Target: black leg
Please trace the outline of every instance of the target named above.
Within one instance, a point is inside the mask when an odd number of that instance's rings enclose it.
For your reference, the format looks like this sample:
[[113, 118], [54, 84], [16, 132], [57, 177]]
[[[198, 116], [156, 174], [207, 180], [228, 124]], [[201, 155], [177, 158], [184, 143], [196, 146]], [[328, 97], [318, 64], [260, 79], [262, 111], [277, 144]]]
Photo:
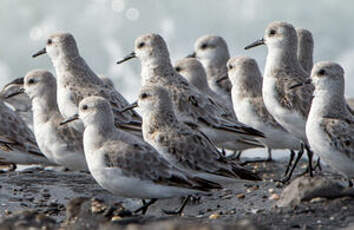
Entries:
[[351, 187], [349, 188], [353, 187], [353, 183], [350, 177], [346, 178], [348, 179], [348, 187]]
[[142, 212], [142, 213], [144, 216], [147, 211], [150, 205], [154, 204], [157, 200], [158, 199], [152, 199], [148, 202], [147, 202], [144, 200], [142, 200], [143, 205], [134, 211], [135, 214], [141, 212]]
[[295, 151], [291, 150], [290, 151], [290, 157], [286, 170], [284, 174], [284, 177], [287, 175], [294, 160], [295, 155], [296, 155]]
[[267, 161], [269, 161], [269, 162], [273, 160], [272, 157], [272, 149], [271, 149], [267, 147], [266, 150], [267, 148], [268, 156]]
[[322, 171], [321, 160], [320, 162], [320, 157], [318, 157], [316, 163], [314, 167], [314, 169], [315, 171], [318, 167], [319, 171]]
[[240, 160], [242, 153], [242, 151], [235, 151], [234, 154], [235, 154], [235, 158], [236, 160]]
[[222, 152], [221, 152], [224, 157], [226, 156], [226, 153], [224, 148], [222, 148]]
[[311, 151], [309, 146], [307, 145], [305, 145], [305, 147], [308, 157], [308, 170], [310, 177], [313, 177], [313, 167], [312, 165], [313, 161], [312, 163], [313, 157], [313, 152]]
[[190, 196], [187, 196], [184, 200], [181, 206], [181, 207], [174, 211], [168, 210], [166, 210], [162, 209], [163, 212], [168, 215], [181, 215], [190, 198]]
[[240, 165], [242, 166], [246, 165], [250, 163], [258, 163], [267, 162], [271, 162], [273, 161], [272, 157], [272, 153], [270, 148], [267, 147], [268, 157], [265, 159], [263, 159], [249, 160], [241, 162]]
[[235, 150], [231, 155], [227, 157], [227, 159], [234, 160], [240, 160], [240, 159], [242, 152], [243, 151], [237, 151]]
[[280, 178], [280, 182], [285, 183], [289, 181], [290, 180], [293, 173], [304, 152], [304, 146], [305, 145], [301, 144], [301, 148], [300, 151], [299, 151], [294, 163], [290, 170], [289, 174], [284, 177], [281, 180]]

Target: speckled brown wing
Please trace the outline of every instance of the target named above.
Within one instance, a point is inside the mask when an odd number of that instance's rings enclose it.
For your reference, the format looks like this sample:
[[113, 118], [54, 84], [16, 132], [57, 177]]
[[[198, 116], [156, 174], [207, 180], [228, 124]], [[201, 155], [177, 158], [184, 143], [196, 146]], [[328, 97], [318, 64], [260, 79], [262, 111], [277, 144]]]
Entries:
[[257, 115], [261, 118], [264, 123], [275, 128], [284, 130], [285, 132], [285, 129], [280, 125], [279, 124], [269, 112], [266, 108], [262, 97], [254, 97], [250, 100], [252, 100], [252, 103], [256, 106], [253, 106], [253, 108]]
[[334, 148], [343, 153], [349, 158], [353, 160], [354, 160], [354, 121], [353, 116], [352, 118], [344, 120], [345, 119], [333, 118], [323, 118], [322, 123], [321, 121], [321, 126], [324, 130], [324, 131], [327, 135], [328, 143]]
[[60, 125], [60, 122], [64, 119], [58, 112], [57, 116], [52, 118], [56, 122], [54, 122], [55, 127], [57, 127], [56, 132], [57, 130], [57, 135], [62, 139], [61, 143], [66, 145], [67, 148], [74, 151], [79, 153], [84, 151], [83, 144], [83, 134], [70, 126], [71, 125]]
[[[129, 111], [122, 113], [119, 112], [121, 109], [129, 105], [128, 101], [116, 90], [113, 88], [105, 86], [103, 82], [90, 68], [82, 58], [78, 58], [78, 59], [74, 61], [69, 63], [70, 68], [68, 69], [67, 76], [63, 76], [63, 79], [68, 79], [63, 86], [69, 88], [71, 92], [76, 93], [73, 95], [73, 100], [77, 106], [80, 102], [84, 98], [91, 96], [99, 96], [103, 97], [109, 101], [111, 105], [113, 113], [115, 114], [116, 126], [127, 124], [131, 125], [136, 126], [135, 128], [140, 130], [141, 122], [141, 117], [134, 111]], [[69, 76], [74, 74], [76, 76]]]
[[[182, 172], [175, 168], [171, 165], [157, 153], [155, 149], [146, 143], [133, 144], [115, 141], [113, 142], [107, 142], [103, 148], [105, 163], [107, 167], [117, 167], [122, 170], [123, 174], [128, 177], [133, 177], [154, 182], [155, 183], [168, 186], [174, 186], [183, 188], [198, 189], [202, 191], [207, 191], [213, 188], [220, 188], [220, 185], [198, 178], [193, 178], [185, 176]], [[119, 149], [119, 153], [117, 153], [117, 149]]]
[[235, 178], [252, 179], [258, 178], [253, 173], [225, 159], [208, 138], [196, 131], [190, 129], [184, 125], [178, 127], [173, 125], [170, 129], [166, 129], [163, 131], [157, 131], [155, 139], [159, 145], [167, 149], [169, 154], [169, 159], [173, 159], [175, 163], [180, 165], [184, 168], [201, 172], [211, 173], [215, 175]]
[[141, 131], [141, 119], [139, 115], [133, 110], [121, 113], [121, 109], [129, 105], [129, 103], [125, 100], [123, 96], [114, 89], [102, 86], [98, 86], [94, 84], [86, 84], [84, 92], [78, 88], [74, 89], [75, 95], [73, 95], [75, 103], [78, 105], [82, 99], [91, 96], [99, 96], [103, 97], [109, 101], [111, 105], [114, 114], [115, 122], [117, 127], [124, 127], [130, 125], [132, 129], [136, 129], [137, 131]]
[[0, 109], [1, 113], [0, 120], [0, 143], [12, 149], [15, 149], [19, 151], [26, 152], [30, 154], [34, 154], [43, 157], [43, 155], [40, 151], [38, 147], [34, 136], [31, 130], [27, 127], [25, 123], [21, 118], [17, 116], [15, 112], [10, 109], [0, 100]]
[[167, 76], [162, 76], [157, 75], [149, 82], [153, 83], [158, 82], [168, 89], [170, 95], [175, 107], [176, 112], [181, 118], [183, 120], [194, 122], [202, 123], [207, 126], [223, 130], [241, 134], [258, 136], [259, 137], [264, 137], [263, 133], [241, 123], [236, 120], [233, 113], [225, 106], [221, 105], [210, 97], [201, 95], [197, 89], [192, 86], [180, 75], [174, 72], [166, 73]]
[[289, 89], [293, 86], [300, 83], [303, 83], [307, 78], [306, 74], [300, 75], [295, 73], [287, 68], [278, 69], [273, 71], [273, 75], [276, 77], [277, 81], [276, 87], [276, 91], [279, 96], [280, 104], [288, 109], [292, 111], [299, 111], [303, 117], [307, 117], [310, 110], [312, 100], [313, 96], [314, 87], [311, 85], [306, 85], [292, 89]]

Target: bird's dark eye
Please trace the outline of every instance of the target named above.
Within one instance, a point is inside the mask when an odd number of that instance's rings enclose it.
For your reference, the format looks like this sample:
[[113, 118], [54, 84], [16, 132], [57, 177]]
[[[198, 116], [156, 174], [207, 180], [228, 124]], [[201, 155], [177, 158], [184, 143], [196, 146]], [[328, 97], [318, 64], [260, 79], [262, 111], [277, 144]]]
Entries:
[[270, 29], [269, 35], [271, 36], [276, 34], [276, 31], [272, 29], [271, 31]]
[[230, 70], [234, 68], [233, 67], [230, 63], [228, 66], [228, 70], [229, 68]]
[[145, 44], [146, 43], [142, 42], [138, 44], [138, 47], [139, 49], [145, 46]]
[[47, 41], [47, 45], [51, 45], [52, 43], [52, 39], [48, 39]]
[[203, 50], [207, 48], [208, 46], [208, 45], [204, 43], [204, 44], [201, 45], [201, 49], [203, 49]]
[[322, 69], [318, 71], [318, 75], [321, 76], [325, 75], [326, 73], [327, 72], [323, 69]]
[[29, 79], [28, 84], [33, 84], [34, 83], [34, 79]]
[[87, 105], [83, 105], [82, 108], [82, 110], [87, 110], [88, 108], [88, 106]]
[[182, 71], [181, 70], [181, 68], [179, 67], [175, 67], [175, 70], [178, 72]]
[[148, 97], [148, 94], [146, 93], [142, 93], [140, 97], [142, 98], [140, 99], [144, 99]]

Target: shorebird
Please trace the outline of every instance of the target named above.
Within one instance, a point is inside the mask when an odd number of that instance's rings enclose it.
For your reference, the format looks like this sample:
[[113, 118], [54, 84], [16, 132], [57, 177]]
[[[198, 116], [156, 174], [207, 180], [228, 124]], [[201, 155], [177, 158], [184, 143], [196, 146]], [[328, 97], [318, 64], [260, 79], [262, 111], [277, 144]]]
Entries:
[[[332, 62], [318, 62], [313, 68], [310, 79], [304, 82], [304, 84], [312, 83], [315, 86], [314, 97], [306, 125], [306, 132], [310, 146], [325, 162], [337, 171], [344, 175], [348, 178], [349, 185], [354, 186], [351, 180], [354, 176], [354, 115], [348, 110], [344, 96], [344, 70], [339, 64]], [[299, 84], [293, 87], [299, 86], [303, 84]]]
[[215, 92], [210, 88], [208, 84], [206, 74], [203, 65], [195, 58], [184, 58], [182, 59], [177, 61], [174, 66], [175, 70], [185, 78], [186, 78], [188, 82], [198, 89], [201, 93], [207, 95], [218, 102], [219, 103], [224, 103], [224, 98], [219, 94]]
[[204, 35], [197, 39], [194, 45], [194, 53], [187, 57], [194, 57], [198, 59], [203, 65], [206, 71], [208, 83], [212, 90], [217, 93], [224, 97], [224, 103], [227, 101], [231, 106], [231, 89], [232, 85], [227, 76], [227, 72], [226, 63], [230, 57], [228, 47], [226, 42], [221, 36], [211, 35]]
[[[263, 137], [263, 133], [239, 122], [234, 118], [233, 113], [229, 111], [224, 105], [201, 93], [177, 72], [173, 68], [171, 63], [167, 46], [165, 42], [161, 36], [157, 34], [146, 34], [137, 38], [135, 42], [135, 51], [130, 54], [118, 62], [119, 64], [136, 57], [140, 60], [142, 68], [141, 74], [142, 80], [142, 85], [151, 84], [165, 88], [170, 93], [171, 97], [177, 117], [181, 121], [188, 123], [192, 127], [198, 129], [204, 133], [218, 146], [226, 149], [237, 150], [242, 150], [249, 147], [249, 143], [254, 144], [260, 144], [254, 137]], [[244, 145], [238, 143], [245, 143]]]
[[[266, 44], [268, 52], [264, 74], [262, 90], [263, 98], [266, 108], [280, 125], [286, 129], [290, 133], [302, 141], [307, 151], [309, 165], [308, 170], [312, 177], [312, 160], [313, 152], [310, 150], [305, 130], [307, 117], [310, 109], [314, 87], [309, 85], [294, 90], [290, 89], [291, 86], [304, 81], [309, 78], [309, 74], [304, 71], [297, 58], [297, 46], [298, 46], [296, 30], [291, 24], [284, 22], [272, 22], [267, 27], [263, 38], [245, 47], [245, 49], [249, 49], [253, 47]], [[294, 166], [284, 181], [289, 180], [293, 171], [295, 166], [302, 156], [303, 151], [300, 151], [296, 160]]]
[[[69, 117], [77, 113], [79, 103], [83, 98], [90, 96], [101, 96], [105, 98], [111, 103], [116, 122], [115, 125], [120, 128], [141, 136], [141, 118], [136, 112], [132, 111], [123, 115], [118, 111], [129, 104], [125, 98], [117, 91], [114, 88], [106, 87], [102, 80], [95, 74], [80, 55], [75, 39], [70, 33], [58, 33], [50, 36], [47, 41], [46, 47], [33, 55], [34, 58], [43, 54], [48, 54], [54, 66], [56, 73], [58, 90], [57, 91], [58, 106], [61, 113], [65, 118]], [[82, 131], [82, 122], [74, 123], [75, 128]]]
[[167, 160], [173, 165], [196, 176], [219, 183], [229, 183], [238, 182], [242, 179], [249, 180], [259, 180], [260, 178], [254, 173], [231, 161], [226, 159], [218, 150], [205, 134], [193, 129], [177, 119], [174, 111], [172, 102], [167, 91], [161, 87], [152, 85], [146, 85], [140, 89], [138, 103], [143, 119], [143, 134], [144, 140], [150, 144]]
[[0, 100], [0, 164], [11, 165], [12, 163], [14, 169], [16, 168], [16, 164], [30, 165], [33, 164], [40, 164], [44, 166], [55, 165], [55, 164], [47, 159], [41, 152], [37, 144], [34, 136], [31, 130], [27, 126], [25, 122], [12, 110], [4, 104], [2, 100]]
[[256, 61], [250, 57], [244, 56], [241, 56], [232, 58], [227, 62], [228, 75], [232, 84], [232, 100], [235, 112], [239, 120], [240, 121], [261, 131], [267, 136], [260, 141], [267, 147], [268, 153], [268, 161], [272, 160], [271, 149], [290, 149], [291, 151], [289, 164], [285, 173], [286, 175], [288, 171], [295, 154], [294, 150], [300, 150], [301, 147], [300, 140], [284, 129], [273, 117], [267, 110], [262, 97], [262, 77]]
[[[7, 105], [18, 115], [24, 120], [27, 126], [33, 131], [33, 121], [32, 106], [31, 102], [29, 98], [26, 94], [20, 93], [22, 94], [18, 94], [16, 93], [21, 91], [23, 87], [23, 80], [22, 78], [20, 79], [16, 79], [10, 82], [4, 86], [0, 93], [0, 97], [6, 105]], [[14, 95], [16, 96], [8, 97], [8, 96], [10, 95]]]
[[[79, 114], [73, 116], [62, 122], [64, 124], [80, 118], [83, 122], [85, 128], [84, 133], [84, 145], [85, 153], [89, 169], [92, 175], [101, 186], [114, 194], [125, 197], [147, 199], [152, 199], [149, 203], [135, 211], [146, 211], [147, 207], [160, 198], [168, 198], [178, 196], [184, 196], [199, 193], [204, 194], [209, 192], [213, 189], [220, 189], [220, 185], [182, 171], [170, 164], [150, 145], [139, 138], [115, 127], [114, 116], [109, 102], [105, 98], [93, 96], [82, 100], [79, 105]], [[178, 213], [182, 213], [183, 208], [178, 211]]]
[[25, 91], [24, 91], [29, 97], [31, 101], [33, 110], [34, 132], [39, 148], [48, 159], [57, 164], [65, 167], [71, 170], [88, 170], [84, 153], [82, 141], [82, 133], [69, 126], [61, 126], [60, 123], [64, 118], [60, 113], [58, 108], [57, 101], [56, 90], [57, 90], [55, 77], [48, 71], [44, 70], [33, 70], [26, 74], [26, 75], [22, 80]]
[[[224, 104], [229, 111], [233, 111], [232, 103], [226, 105], [224, 98], [215, 92], [210, 88], [208, 84], [206, 74], [203, 65], [195, 58], [183, 58], [175, 63], [174, 69], [189, 81], [188, 82], [198, 89], [202, 94], [207, 95], [211, 98], [216, 101], [220, 104]], [[259, 143], [256, 144], [252, 143], [248, 143], [248, 148], [246, 143], [238, 143], [238, 145], [244, 145], [243, 149], [254, 148], [260, 147]], [[238, 160], [242, 151], [237, 151], [233, 154], [228, 156], [228, 158], [233, 158], [234, 154], [236, 157]], [[233, 114], [235, 117], [236, 118], [236, 114]], [[228, 79], [227, 75], [226, 76]]]

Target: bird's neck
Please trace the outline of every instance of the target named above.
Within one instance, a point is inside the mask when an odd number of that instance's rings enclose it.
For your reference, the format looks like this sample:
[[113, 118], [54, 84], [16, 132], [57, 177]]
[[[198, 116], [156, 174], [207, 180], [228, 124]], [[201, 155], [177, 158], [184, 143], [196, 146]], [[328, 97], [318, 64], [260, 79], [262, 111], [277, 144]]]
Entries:
[[152, 111], [147, 112], [143, 114], [143, 129], [144, 135], [153, 133], [158, 129], [169, 127], [173, 126], [178, 123], [177, 119], [173, 111], [168, 109], [164, 109], [160, 108], [162, 109], [155, 109]]
[[312, 113], [323, 117], [333, 117], [335, 113], [336, 114], [340, 114], [342, 115], [346, 114], [347, 110], [346, 103], [344, 96], [344, 94], [340, 94], [336, 91], [332, 90], [317, 90], [317, 88], [314, 92], [314, 98], [313, 98], [311, 107], [310, 114]]
[[111, 138], [113, 135], [114, 129], [116, 129], [112, 121], [111, 125], [107, 122], [100, 124], [98, 122], [94, 122], [85, 128], [84, 135], [84, 144], [92, 146], [96, 148], [101, 146], [106, 140]]
[[295, 47], [291, 48], [291, 47], [287, 48], [279, 47], [269, 47], [268, 53], [266, 61], [265, 72], [265, 77], [267, 76], [271, 76], [273, 71], [274, 72], [280, 69], [288, 71], [292, 71], [297, 72], [299, 71], [304, 72], [304, 71], [300, 65], [299, 61], [297, 59], [297, 48]]
[[60, 115], [60, 114], [56, 99], [56, 93], [54, 89], [51, 95], [45, 94], [41, 95], [40, 97], [36, 97], [32, 99], [33, 120], [34, 120], [35, 125], [37, 122], [46, 122], [51, 119], [54, 115]]
[[143, 84], [144, 85], [148, 82], [160, 80], [162, 78], [167, 78], [173, 74], [174, 70], [171, 63], [168, 61], [164, 61], [166, 62], [158, 62], [160, 63], [154, 62], [148, 62], [142, 63], [142, 68], [141, 73]]

